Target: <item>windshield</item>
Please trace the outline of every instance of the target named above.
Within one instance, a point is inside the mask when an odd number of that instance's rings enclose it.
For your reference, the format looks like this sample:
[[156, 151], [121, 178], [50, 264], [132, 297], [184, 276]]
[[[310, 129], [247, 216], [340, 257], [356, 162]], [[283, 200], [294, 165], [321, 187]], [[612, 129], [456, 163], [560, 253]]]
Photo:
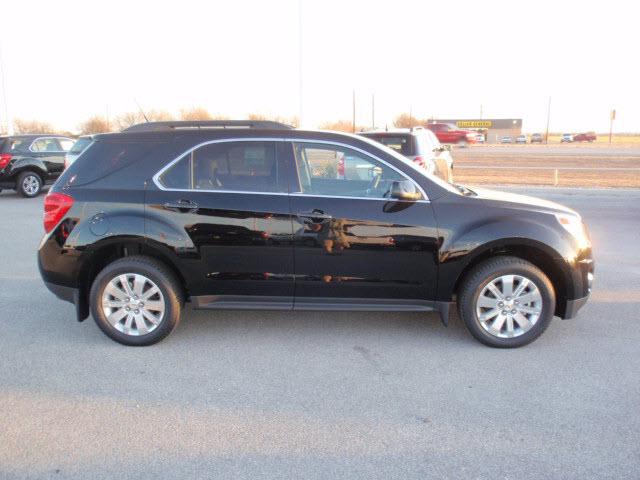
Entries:
[[361, 136], [360, 138], [392, 156], [406, 165], [411, 167], [413, 171], [451, 192], [458, 194], [461, 192], [451, 184], [434, 175], [427, 173], [425, 169], [419, 166], [419, 165], [403, 156], [394, 150], [367, 137]]

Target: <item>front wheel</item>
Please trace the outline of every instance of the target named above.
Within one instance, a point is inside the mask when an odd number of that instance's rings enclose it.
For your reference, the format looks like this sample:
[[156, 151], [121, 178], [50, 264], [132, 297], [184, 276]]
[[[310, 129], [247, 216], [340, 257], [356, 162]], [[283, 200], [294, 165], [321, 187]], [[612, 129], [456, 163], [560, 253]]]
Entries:
[[463, 283], [458, 296], [458, 309], [460, 316], [470, 332], [477, 340], [492, 347], [511, 348], [523, 346], [533, 341], [541, 335], [548, 326], [554, 314], [555, 306], [555, 292], [549, 279], [541, 270], [529, 262], [518, 258], [505, 256], [490, 259], [476, 266], [468, 275]]
[[39, 175], [33, 172], [27, 171], [23, 172], [18, 176], [16, 184], [16, 189], [20, 195], [27, 198], [31, 198], [37, 196], [41, 191], [43, 182]]
[[98, 274], [93, 283], [90, 294], [90, 300], [92, 315], [99, 328], [112, 339], [125, 345], [136, 346], [144, 346], [154, 344], [165, 338], [179, 324], [183, 300], [181, 286], [171, 271], [163, 264], [151, 258], [142, 256], [130, 256], [115, 261], [107, 266]]

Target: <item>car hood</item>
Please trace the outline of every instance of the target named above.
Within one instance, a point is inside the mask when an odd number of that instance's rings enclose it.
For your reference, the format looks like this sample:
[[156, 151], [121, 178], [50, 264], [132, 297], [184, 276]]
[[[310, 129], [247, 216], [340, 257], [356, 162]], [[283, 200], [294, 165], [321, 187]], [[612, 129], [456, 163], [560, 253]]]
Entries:
[[473, 191], [477, 194], [477, 198], [491, 203], [498, 202], [506, 206], [511, 206], [515, 208], [521, 208], [531, 210], [555, 213], [568, 213], [578, 215], [575, 211], [568, 207], [554, 202], [534, 197], [507, 192], [498, 191], [489, 189], [473, 187]]

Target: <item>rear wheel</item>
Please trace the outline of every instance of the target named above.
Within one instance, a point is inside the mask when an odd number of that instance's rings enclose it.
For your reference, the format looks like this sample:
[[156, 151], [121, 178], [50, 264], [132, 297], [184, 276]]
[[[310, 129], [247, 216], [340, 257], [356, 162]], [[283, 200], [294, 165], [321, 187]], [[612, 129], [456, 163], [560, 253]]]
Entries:
[[138, 346], [150, 345], [160, 341], [172, 332], [175, 327], [179, 324], [183, 300], [181, 286], [171, 271], [161, 263], [151, 258], [142, 256], [132, 256], [117, 260], [105, 267], [94, 280], [90, 294], [90, 301], [93, 318], [102, 331], [114, 340], [125, 345]]
[[43, 183], [41, 177], [37, 174], [31, 171], [22, 172], [18, 177], [16, 184], [16, 189], [20, 195], [24, 197], [31, 198], [37, 196], [41, 192]]
[[458, 312], [471, 334], [481, 342], [492, 347], [511, 348], [526, 345], [540, 336], [548, 326], [553, 316], [555, 308], [555, 292], [549, 279], [542, 271], [529, 262], [518, 258], [505, 256], [488, 260], [475, 267], [464, 280], [458, 296]]

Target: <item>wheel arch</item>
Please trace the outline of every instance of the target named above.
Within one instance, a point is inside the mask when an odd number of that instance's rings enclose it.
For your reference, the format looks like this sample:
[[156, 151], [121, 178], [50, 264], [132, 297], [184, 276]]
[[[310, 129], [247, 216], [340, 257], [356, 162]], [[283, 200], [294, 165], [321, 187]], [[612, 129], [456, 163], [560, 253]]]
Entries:
[[79, 294], [78, 316], [80, 320], [86, 319], [90, 311], [90, 301], [89, 296], [93, 282], [100, 271], [114, 261], [128, 256], [139, 255], [150, 257], [163, 263], [175, 276], [182, 287], [182, 295], [185, 300], [189, 294], [185, 277], [167, 252], [161, 248], [149, 242], [143, 237], [129, 237], [112, 237], [97, 243], [91, 248], [90, 257], [83, 265], [78, 274]]
[[519, 238], [502, 239], [483, 245], [470, 253], [466, 262], [460, 270], [450, 292], [451, 296], [457, 295], [461, 285], [468, 274], [478, 265], [486, 260], [500, 256], [512, 256], [530, 262], [545, 273], [553, 285], [556, 296], [555, 315], [562, 317], [565, 313], [571, 281], [571, 277], [567, 266], [559, 253], [543, 243], [534, 240]]

